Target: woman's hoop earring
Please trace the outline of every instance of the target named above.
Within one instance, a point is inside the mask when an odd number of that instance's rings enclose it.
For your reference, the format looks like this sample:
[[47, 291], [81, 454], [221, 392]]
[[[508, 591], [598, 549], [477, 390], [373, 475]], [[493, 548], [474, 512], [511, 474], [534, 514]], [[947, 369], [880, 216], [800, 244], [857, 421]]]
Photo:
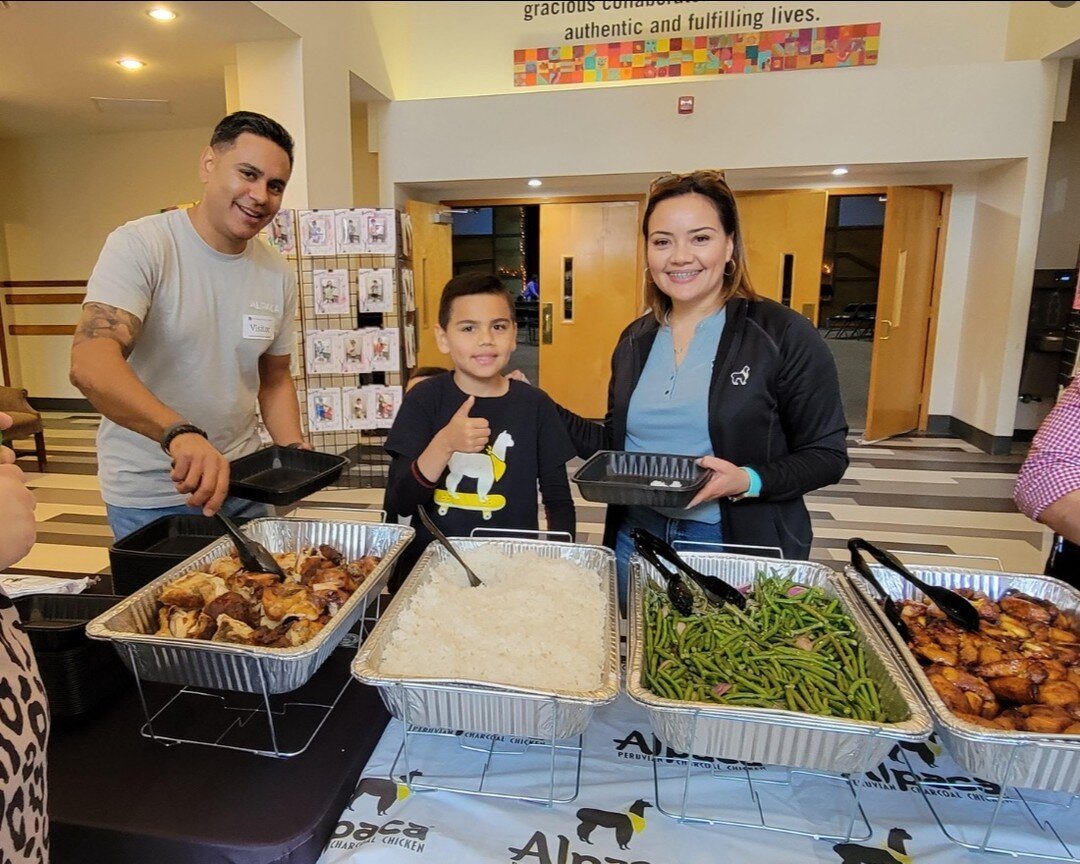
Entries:
[[[734, 275], [736, 271], [737, 266], [733, 259], [729, 259], [724, 268], [724, 275], [729, 277]], [[732, 270], [728, 271], [727, 264], [731, 264], [731, 269]]]

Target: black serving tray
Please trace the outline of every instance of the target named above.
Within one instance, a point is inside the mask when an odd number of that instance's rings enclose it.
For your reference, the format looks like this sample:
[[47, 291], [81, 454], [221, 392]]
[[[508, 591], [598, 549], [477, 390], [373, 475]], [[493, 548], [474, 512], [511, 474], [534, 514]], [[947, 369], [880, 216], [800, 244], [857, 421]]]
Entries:
[[[601, 503], [658, 507], [686, 507], [706, 481], [711, 472], [697, 465], [694, 457], [665, 454], [613, 451], [599, 451], [581, 466], [572, 478], [578, 484], [581, 495], [587, 500]], [[674, 488], [650, 485], [655, 481], [667, 483], [678, 481], [682, 485]]]
[[14, 601], [34, 652], [48, 699], [50, 714], [55, 718], [72, 718], [86, 713], [101, 705], [131, 680], [112, 645], [89, 640], [85, 633], [86, 624], [124, 599], [118, 596], [85, 594], [77, 595], [54, 595], [42, 594], [25, 597]]
[[345, 456], [274, 445], [231, 462], [229, 495], [276, 506], [291, 504], [335, 482], [350, 461]]
[[218, 519], [198, 515], [170, 515], [161, 517], [113, 543], [109, 550], [114, 589], [118, 594], [127, 595], [133, 593], [155, 578], [203, 549], [225, 533]]

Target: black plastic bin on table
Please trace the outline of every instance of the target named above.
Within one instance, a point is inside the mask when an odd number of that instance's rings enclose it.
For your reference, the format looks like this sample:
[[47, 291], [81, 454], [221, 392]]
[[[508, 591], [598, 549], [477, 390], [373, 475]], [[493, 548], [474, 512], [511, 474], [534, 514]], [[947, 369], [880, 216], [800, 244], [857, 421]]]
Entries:
[[616, 451], [599, 451], [583, 464], [572, 478], [578, 485], [582, 497], [590, 501], [612, 504], [658, 507], [686, 507], [705, 483], [710, 472], [698, 465], [694, 457], [668, 454]]
[[231, 462], [229, 495], [276, 506], [291, 504], [335, 482], [350, 462], [345, 456], [274, 445]]
[[130, 595], [160, 575], [203, 549], [225, 533], [221, 523], [215, 518], [198, 515], [172, 515], [161, 517], [118, 540], [110, 547], [109, 553], [114, 589], [118, 594]]
[[121, 601], [123, 597], [103, 595], [52, 595], [42, 594], [17, 599], [15, 605], [34, 652], [48, 699], [51, 716], [55, 719], [65, 720], [91, 713], [133, 681], [111, 645], [89, 640], [85, 633], [86, 623]]

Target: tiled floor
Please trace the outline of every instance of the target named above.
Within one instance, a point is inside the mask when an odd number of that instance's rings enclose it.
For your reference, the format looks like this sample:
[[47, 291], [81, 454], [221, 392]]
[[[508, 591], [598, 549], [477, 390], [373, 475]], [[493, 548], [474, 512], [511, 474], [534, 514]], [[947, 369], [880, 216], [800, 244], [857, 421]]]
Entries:
[[[957, 439], [913, 437], [867, 446], [851, 442], [849, 469], [842, 482], [807, 496], [816, 534], [812, 557], [825, 563], [845, 560], [847, 538], [859, 535], [895, 551], [906, 550], [913, 554], [900, 556], [913, 563], [933, 562], [999, 569], [1015, 572], [1041, 572], [1049, 543], [1049, 533], [1017, 512], [1011, 501], [1011, 488], [1022, 456], [989, 456]], [[46, 414], [46, 437], [49, 456], [48, 473], [38, 474], [33, 458], [19, 459], [38, 502], [38, 545], [16, 568], [41, 572], [101, 572], [108, 568], [108, 548], [111, 538], [97, 484], [93, 441], [98, 421], [96, 415]], [[337, 514], [356, 516], [336, 508], [379, 509], [382, 499], [382, 489], [328, 489], [305, 500], [293, 515], [333, 518]], [[602, 535], [604, 507], [576, 497], [577, 487], [571, 483], [577, 505], [579, 541], [598, 544]]]

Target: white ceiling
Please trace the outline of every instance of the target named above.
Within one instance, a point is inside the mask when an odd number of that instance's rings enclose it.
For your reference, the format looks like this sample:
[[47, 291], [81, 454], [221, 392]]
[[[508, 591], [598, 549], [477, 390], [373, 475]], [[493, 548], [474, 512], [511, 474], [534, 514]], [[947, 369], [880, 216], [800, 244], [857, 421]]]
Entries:
[[[10, 0], [0, 3], [0, 138], [20, 138], [59, 134], [162, 130], [213, 125], [225, 112], [224, 67], [235, 63], [235, 43], [294, 37], [290, 30], [248, 2], [59, 2], [36, 0]], [[169, 100], [168, 114], [101, 113], [92, 101], [92, 97]], [[178, 13], [176, 21], [157, 23], [144, 13], [154, 5], [166, 5]], [[135, 73], [123, 71], [115, 61], [126, 55], [146, 61], [147, 67]]]

